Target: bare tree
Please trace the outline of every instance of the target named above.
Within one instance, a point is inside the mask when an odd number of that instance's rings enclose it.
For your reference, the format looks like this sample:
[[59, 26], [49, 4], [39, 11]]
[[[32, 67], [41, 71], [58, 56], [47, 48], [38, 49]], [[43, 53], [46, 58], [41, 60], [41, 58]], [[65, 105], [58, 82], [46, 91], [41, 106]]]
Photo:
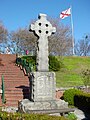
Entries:
[[35, 49], [36, 39], [37, 39], [34, 35], [34, 34], [29, 32], [28, 29], [24, 28], [26, 29], [20, 29], [16, 31], [11, 33], [11, 38], [15, 47], [17, 47], [15, 48], [19, 50], [17, 50], [18, 52], [21, 51], [29, 49], [27, 50], [31, 51], [34, 49]]
[[85, 37], [77, 42], [75, 46], [75, 51], [76, 55], [83, 56], [89, 56], [90, 54], [90, 36], [88, 35], [85, 36]]
[[72, 54], [71, 50], [72, 52], [72, 45], [71, 32], [69, 27], [67, 26], [65, 26], [61, 24], [60, 23], [59, 21], [61, 20], [57, 18], [55, 19], [54, 17], [54, 19], [49, 17], [49, 19], [53, 26], [56, 27], [56, 31], [57, 30], [55, 34], [54, 34], [50, 37], [49, 38], [49, 49], [50, 53], [53, 53], [57, 55], [70, 55]]
[[8, 31], [7, 30], [2, 23], [1, 21], [0, 24], [0, 43], [5, 42], [3, 41], [7, 40]]
[[[54, 27], [56, 27], [57, 30], [56, 33], [49, 37], [49, 51], [51, 55], [52, 53], [56, 55], [68, 55], [72, 54], [70, 53], [72, 49], [72, 44], [71, 35], [70, 28], [67, 26], [61, 25], [58, 18], [50, 18], [50, 17], [48, 18], [51, 23]], [[37, 37], [35, 37], [33, 33], [28, 31], [28, 29], [20, 29], [16, 31], [11, 33], [12, 39], [16, 44], [16, 45], [20, 50], [20, 48], [25, 49], [27, 49], [31, 51], [35, 49], [36, 49], [36, 45]], [[34, 19], [32, 22], [35, 21]]]
[[5, 43], [7, 42], [8, 38], [8, 32], [6, 28], [4, 26], [0, 20], [0, 52], [3, 52], [2, 48], [3, 48]]

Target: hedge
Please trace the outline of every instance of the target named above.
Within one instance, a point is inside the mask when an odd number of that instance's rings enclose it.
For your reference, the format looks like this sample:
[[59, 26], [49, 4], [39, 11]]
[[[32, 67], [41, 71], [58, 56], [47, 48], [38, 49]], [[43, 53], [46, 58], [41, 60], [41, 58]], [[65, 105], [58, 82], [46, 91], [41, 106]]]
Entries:
[[67, 91], [66, 89], [63, 95], [64, 100], [67, 102], [68, 102], [69, 105], [73, 105], [74, 107], [74, 98], [76, 94], [81, 93], [81, 91], [77, 89], [68, 89]]
[[[57, 57], [53, 56], [49, 56], [49, 70], [52, 71], [59, 71], [61, 67], [62, 68], [64, 66], [62, 61], [58, 60]], [[26, 59], [26, 61], [32, 64], [35, 71], [36, 69], [36, 56], [22, 56], [21, 59]]]
[[0, 120], [68, 120], [66, 118], [62, 116], [63, 117], [55, 116], [51, 116], [43, 114], [26, 114], [16, 113], [12, 113], [0, 112]]
[[68, 105], [72, 105], [77, 107], [81, 109], [84, 109], [90, 111], [90, 93], [86, 93], [80, 90], [76, 89], [69, 89], [65, 91], [63, 97], [64, 100], [70, 104]]
[[79, 93], [78, 95], [77, 93], [74, 97], [74, 105], [81, 109], [84, 109], [90, 111], [90, 93]]

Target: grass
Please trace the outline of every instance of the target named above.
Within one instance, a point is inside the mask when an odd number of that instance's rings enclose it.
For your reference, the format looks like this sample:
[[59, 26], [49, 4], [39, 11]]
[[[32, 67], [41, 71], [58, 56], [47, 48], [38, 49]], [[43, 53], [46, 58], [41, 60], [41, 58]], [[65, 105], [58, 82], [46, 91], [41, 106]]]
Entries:
[[[62, 57], [56, 56], [58, 60], [62, 61], [63, 65], [63, 69], [62, 67], [57, 73], [56, 71], [56, 86], [59, 87], [64, 87], [79, 86], [84, 85], [82, 80], [81, 73], [82, 71], [88, 68], [89, 70], [90, 68], [90, 57], [86, 57], [74, 56], [66, 56]], [[35, 55], [34, 58], [33, 56], [31, 60], [30, 58], [27, 60], [30, 60], [31, 63], [33, 60], [33, 64], [35, 64]], [[28, 58], [29, 56], [24, 56], [24, 58]]]
[[[44, 114], [28, 114], [24, 113], [26, 114], [22, 113], [10, 113], [4, 112], [0, 112], [0, 120], [69, 120], [71, 119], [67, 119], [63, 116], [52, 116]], [[69, 114], [69, 116], [70, 116], [70, 115]]]
[[90, 69], [90, 57], [84, 57], [72, 56], [69, 56], [65, 57], [61, 57], [63, 58], [59, 57], [58, 58], [60, 61], [62, 58], [62, 61], [64, 65], [64, 66], [60, 71], [56, 72], [56, 86], [59, 87], [66, 87], [77, 86], [84, 85], [82, 80], [81, 73], [81, 72], [87, 68]]

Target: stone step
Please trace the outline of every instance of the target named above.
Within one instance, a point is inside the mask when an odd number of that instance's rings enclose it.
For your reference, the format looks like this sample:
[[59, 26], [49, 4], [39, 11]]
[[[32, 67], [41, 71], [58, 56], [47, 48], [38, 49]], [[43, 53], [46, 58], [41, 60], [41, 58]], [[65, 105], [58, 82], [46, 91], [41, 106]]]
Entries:
[[[4, 77], [5, 89], [5, 94], [6, 102], [5, 106], [12, 106], [16, 107], [15, 106], [17, 107], [18, 105], [18, 101], [24, 98], [29, 98], [30, 89], [29, 88], [29, 81], [28, 76], [25, 76], [23, 72], [20, 68], [21, 67], [16, 66], [15, 63], [16, 55], [2, 54], [0, 54], [0, 85], [1, 83], [1, 79], [2, 73]], [[2, 100], [0, 100], [1, 101], [0, 103], [2, 106]]]
[[[6, 70], [0, 70], [0, 75], [3, 71], [3, 73], [13, 73], [11, 74], [18, 73], [23, 73], [23, 70], [18, 69], [14, 69], [8, 70], [4, 69]], [[1, 69], [1, 68], [0, 67], [0, 69]]]
[[12, 97], [5, 96], [7, 102], [8, 101], [16, 101], [20, 100], [24, 98], [23, 95], [21, 96], [10, 96]]
[[25, 79], [29, 80], [29, 78], [28, 77], [21, 74], [22, 75], [10, 75], [12, 76], [8, 75], [7, 75], [2, 74], [0, 77], [1, 79], [2, 75], [3, 75], [5, 80], [10, 79], [15, 79], [13, 78], [19, 79], [17, 78], [21, 79]]
[[29, 90], [21, 90], [19, 91], [5, 91], [5, 95], [12, 94], [10, 95], [16, 96], [14, 95], [19, 95], [25, 93], [23, 94], [28, 94], [29, 92]]
[[22, 89], [29, 89], [29, 86], [24, 86], [26, 85], [21, 86], [21, 85], [18, 87], [9, 87], [4, 89], [7, 91], [20, 91]]
[[17, 78], [21, 79], [25, 79], [29, 80], [27, 76], [21, 75], [23, 76], [19, 75], [15, 76], [13, 75], [9, 76], [11, 75], [7, 76], [3, 75], [5, 80], [10, 79], [15, 79], [13, 78], [19, 79]]
[[2, 102], [1, 95], [0, 96], [0, 102]]
[[10, 77], [8, 78], [9, 77], [5, 78], [4, 79], [5, 84], [7, 82], [14, 82], [12, 83], [16, 82], [20, 82], [18, 83], [25, 82], [29, 83], [29, 80], [23, 77], [19, 78], [21, 77]]
[[23, 89], [23, 88], [19, 90], [5, 90], [5, 94], [11, 93], [10, 94], [16, 93], [19, 94], [23, 92], [27, 92], [26, 93], [30, 90], [28, 89]]
[[[11, 84], [11, 88], [12, 87], [18, 87], [23, 86], [27, 86], [27, 84], [25, 83], [20, 83], [22, 84], [15, 83], [17, 84]], [[9, 88], [10, 86], [9, 84], [5, 84], [5, 88]]]
[[[7, 65], [6, 62], [3, 62], [2, 61], [1, 68], [6, 69], [8, 68], [9, 70], [11, 65], [12, 68], [10, 69], [15, 68], [17, 67], [18, 70], [19, 66], [15, 65], [15, 63], [10, 63], [10, 65], [8, 61], [7, 60]], [[2, 65], [2, 64], [6, 64], [5, 65]]]
[[13, 101], [7, 101], [5, 105], [3, 105], [8, 107], [9, 106], [14, 107], [18, 107], [18, 101], [15, 101], [11, 100]]
[[25, 77], [20, 78], [20, 77], [8, 78], [8, 77], [4, 79], [4, 82], [25, 82], [29, 83], [29, 80], [24, 78]]
[[29, 99], [31, 97], [29, 95], [25, 94], [26, 95], [23, 95], [19, 96], [21, 95], [15, 96], [11, 96], [13, 95], [7, 96], [5, 96], [5, 98], [7, 101], [14, 100], [19, 101], [17, 100], [25, 99]]
[[0, 73], [16, 73], [21, 72], [19, 73], [24, 72], [22, 70], [20, 71], [20, 69], [15, 69], [17, 68], [8, 70], [4, 69], [2, 71], [0, 67]]
[[0, 101], [0, 106], [1, 108], [2, 104]]
[[17, 70], [16, 72], [16, 70], [12, 71], [13, 70], [9, 71], [3, 70], [5, 71], [0, 71], [0, 75], [5, 74], [7, 75], [10, 74], [8, 75], [12, 74], [10, 75], [15, 74], [13, 75], [18, 74], [22, 73], [21, 74], [24, 72], [22, 70], [21, 72]]
[[19, 71], [15, 72], [14, 70], [13, 72], [7, 71], [9, 72], [3, 71], [5, 72], [1, 72], [0, 75], [3, 75], [1, 74], [8, 76], [12, 75], [10, 76], [15, 75], [23, 75], [23, 74], [22, 70], [21, 72]]
[[8, 100], [17, 100], [27, 98], [29, 98], [29, 93], [24, 95], [23, 96], [23, 92], [22, 94], [13, 95], [11, 94], [5, 95], [5, 98]]
[[14, 81], [12, 82], [8, 81], [4, 83], [4, 85], [7, 89], [7, 86], [12, 87], [12, 85], [16, 87], [25, 86], [29, 86], [29, 83], [26, 81], [20, 81], [22, 82], [18, 81]]
[[17, 72], [20, 71], [18, 72], [24, 71], [19, 68], [13, 67], [13, 69], [11, 65], [10, 67], [12, 68], [6, 68], [4, 69], [0, 67], [0, 72], [4, 71], [7, 72]]
[[[23, 84], [22, 82], [20, 85], [17, 83], [15, 84], [11, 84], [11, 87], [9, 84], [5, 84], [4, 90], [5, 89], [12, 87], [15, 88], [15, 87], [18, 88], [22, 88], [20, 89], [24, 90], [22, 86], [27, 86], [25, 87], [30, 86], [25, 83]], [[10, 91], [10, 90], [9, 89], [9, 91]], [[11, 91], [12, 91], [12, 90], [11, 89]]]
[[[13, 65], [9, 65], [8, 67], [6, 67], [7, 65], [6, 66], [0, 66], [0, 68], [2, 68], [2, 70], [11, 70], [11, 69], [15, 69], [16, 70], [16, 69], [19, 70], [20, 69], [20, 67], [16, 66], [13, 64]], [[1, 69], [0, 70], [1, 70]]]
[[2, 103], [1, 94], [0, 97], [0, 106]]
[[[14, 74], [18, 74], [23, 73], [23, 71], [19, 69], [20, 70], [16, 70], [12, 69], [14, 70], [9, 71], [11, 70], [6, 71], [8, 70], [1, 70], [0, 72], [0, 76], [3, 72], [3, 74], [12, 74], [10, 75]], [[1, 68], [0, 67], [0, 69], [1, 69]]]
[[[2, 69], [11, 69], [15, 68], [19, 69], [20, 68], [16, 65], [14, 64], [16, 63], [9, 64], [7, 61], [7, 64], [3, 65], [0, 66]], [[3, 62], [2, 64], [4, 64]], [[10, 66], [11, 66], [11, 67], [10, 68]]]

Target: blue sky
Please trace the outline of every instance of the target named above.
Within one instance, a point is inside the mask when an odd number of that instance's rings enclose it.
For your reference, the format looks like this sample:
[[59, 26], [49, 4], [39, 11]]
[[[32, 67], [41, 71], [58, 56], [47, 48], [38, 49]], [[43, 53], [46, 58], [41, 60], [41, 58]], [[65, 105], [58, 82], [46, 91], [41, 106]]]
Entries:
[[[18, 29], [19, 28], [23, 28], [29, 25], [30, 21], [33, 19], [37, 19], [39, 13], [44, 13], [48, 15], [48, 16], [55, 17], [59, 17], [59, 16], [62, 11], [67, 9], [71, 4], [72, 6], [72, 13], [74, 28], [74, 38], [77, 40], [83, 38], [86, 33], [90, 33], [90, 0], [0, 0], [0, 19], [3, 23], [4, 25], [9, 31], [13, 31]], [[60, 22], [61, 22], [66, 25], [69, 25], [71, 27], [70, 17], [69, 17], [62, 20], [60, 18]]]

